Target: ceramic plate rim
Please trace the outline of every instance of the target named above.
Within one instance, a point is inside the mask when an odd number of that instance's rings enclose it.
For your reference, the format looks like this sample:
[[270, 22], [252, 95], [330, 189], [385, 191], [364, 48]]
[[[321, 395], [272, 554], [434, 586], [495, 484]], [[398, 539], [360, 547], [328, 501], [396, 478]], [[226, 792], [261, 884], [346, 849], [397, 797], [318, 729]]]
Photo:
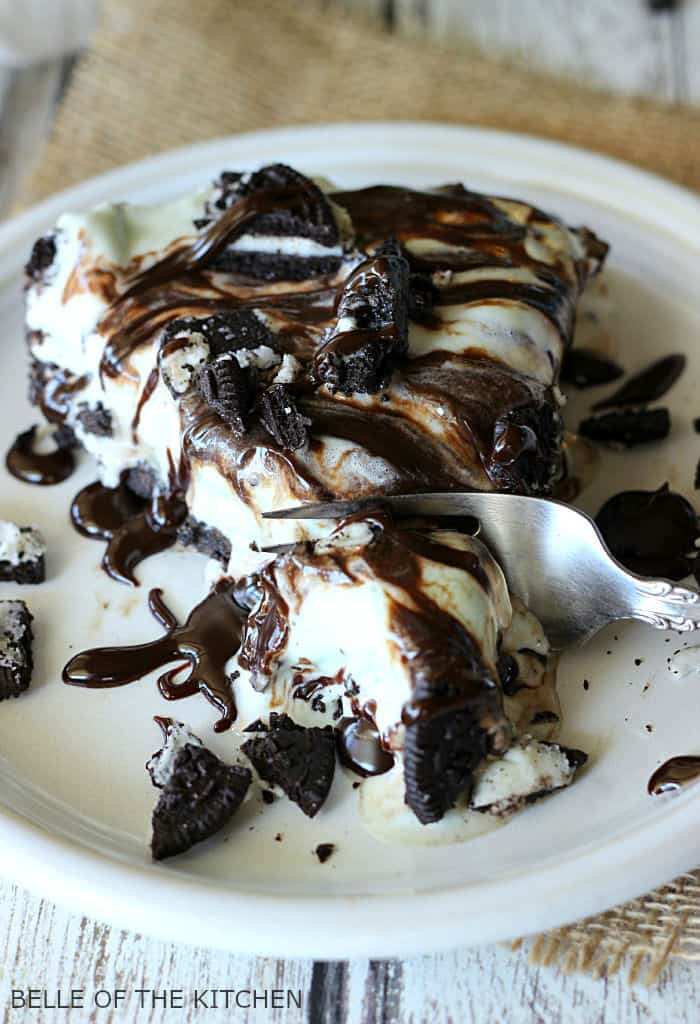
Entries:
[[[4, 841], [0, 846], [0, 875], [56, 902], [119, 926], [170, 940], [252, 954], [326, 958], [406, 956], [461, 945], [507, 939], [567, 923], [643, 893], [697, 864], [697, 836], [700, 825], [700, 791], [686, 793], [659, 811], [655, 819], [564, 858], [554, 867], [518, 872], [494, 881], [405, 894], [304, 897], [236, 890], [184, 874], [175, 867], [126, 864], [53, 833], [0, 805]], [[350, 155], [376, 138], [393, 141], [403, 167], [408, 144], [425, 153], [437, 144], [479, 149], [478, 167], [488, 171], [489, 160], [517, 156], [523, 172], [507, 175], [514, 184], [549, 186], [598, 202], [700, 251], [700, 198], [683, 188], [626, 163], [557, 142], [482, 128], [406, 122], [370, 122], [283, 128], [226, 137], [177, 149], [107, 172], [56, 194], [0, 225], [0, 245], [6, 251], [29, 241], [67, 208], [86, 205], [154, 183], [168, 167], [180, 175], [237, 157], [252, 162], [274, 157], [274, 150], [305, 145], [305, 164], [313, 165], [313, 151], [342, 145]], [[430, 168], [429, 158], [414, 164]], [[643, 833], [643, 859], [638, 836]]]

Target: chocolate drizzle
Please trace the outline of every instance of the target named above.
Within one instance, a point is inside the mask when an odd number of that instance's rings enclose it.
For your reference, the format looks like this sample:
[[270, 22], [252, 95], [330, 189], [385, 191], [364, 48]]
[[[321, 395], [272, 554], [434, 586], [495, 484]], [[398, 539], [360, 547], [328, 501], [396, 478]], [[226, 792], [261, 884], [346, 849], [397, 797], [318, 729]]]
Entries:
[[655, 491], [624, 491], [609, 499], [603, 506], [596, 517], [596, 522], [610, 551], [625, 567], [643, 576], [661, 576], [676, 580], [684, 578], [693, 569], [693, 560], [690, 555], [695, 553], [695, 543], [700, 534], [695, 510], [683, 496], [670, 490], [667, 483]]
[[18, 434], [6, 455], [6, 467], [13, 476], [24, 482], [42, 486], [56, 485], [67, 479], [75, 469], [75, 461], [72, 451], [66, 447], [57, 447], [53, 452], [41, 453], [34, 451], [34, 442], [37, 426], [32, 426], [28, 431]]
[[655, 796], [679, 791], [685, 786], [700, 778], [700, 756], [690, 756], [684, 755], [671, 758], [654, 771], [649, 780], [647, 789], [650, 795]]
[[139, 498], [122, 483], [116, 488], [108, 488], [97, 481], [80, 491], [71, 505], [71, 522], [83, 536], [108, 541], [101, 565], [109, 576], [118, 581], [133, 586], [139, 586], [134, 574], [135, 567], [143, 560], [176, 544], [178, 528], [186, 516], [186, 505], [177, 497], [169, 498], [156, 494], [149, 501]]
[[340, 762], [355, 773], [363, 777], [376, 776], [387, 772], [394, 766], [394, 756], [382, 746], [380, 735], [375, 725], [366, 718], [348, 718], [342, 718], [336, 727], [337, 749]]
[[[179, 626], [175, 617], [163, 600], [160, 589], [150, 591], [149, 607], [154, 617], [167, 631], [159, 640], [135, 646], [95, 648], [76, 655], [63, 669], [63, 681], [70, 685], [99, 689], [125, 685], [173, 662], [180, 663], [163, 673], [158, 680], [159, 691], [166, 700], [178, 700], [200, 692], [221, 714], [213, 729], [218, 732], [228, 729], [237, 717], [231, 681], [225, 670], [226, 663], [238, 651], [245, 612], [234, 602], [232, 580], [221, 580], [203, 601], [194, 608], [183, 626]], [[189, 667], [189, 674], [178, 683], [177, 676]]]

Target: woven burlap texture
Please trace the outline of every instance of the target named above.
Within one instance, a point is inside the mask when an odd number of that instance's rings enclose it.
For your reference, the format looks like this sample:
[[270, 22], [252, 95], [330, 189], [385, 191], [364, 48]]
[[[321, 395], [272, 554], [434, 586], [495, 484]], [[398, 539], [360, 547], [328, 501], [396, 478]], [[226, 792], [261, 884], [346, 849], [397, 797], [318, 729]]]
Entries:
[[[229, 133], [283, 124], [376, 119], [412, 119], [478, 124], [552, 137], [623, 158], [700, 190], [700, 111], [590, 92], [573, 83], [534, 75], [483, 59], [474, 53], [385, 34], [379, 27], [338, 14], [332, 8], [277, 0], [110, 0], [89, 54], [79, 64], [58, 116], [53, 135], [22, 198], [27, 203], [106, 169], [168, 148]], [[531, 945], [533, 959], [605, 976], [627, 965], [631, 979], [655, 980], [671, 956], [700, 960], [700, 871], [625, 906], [537, 938]]]

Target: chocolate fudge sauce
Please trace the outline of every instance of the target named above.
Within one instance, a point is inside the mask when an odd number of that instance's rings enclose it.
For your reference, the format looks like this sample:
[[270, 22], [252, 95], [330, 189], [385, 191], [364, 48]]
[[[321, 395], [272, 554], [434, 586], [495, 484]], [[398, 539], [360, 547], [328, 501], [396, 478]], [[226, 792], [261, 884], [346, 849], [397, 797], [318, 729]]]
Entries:
[[[166, 700], [178, 700], [200, 692], [221, 714], [213, 729], [218, 732], [228, 729], [237, 717], [231, 681], [225, 670], [226, 664], [239, 648], [244, 612], [233, 600], [233, 581], [221, 580], [203, 601], [194, 608], [183, 626], [179, 626], [175, 617], [163, 600], [160, 589], [150, 591], [149, 607], [156, 620], [167, 630], [163, 637], [152, 642], [134, 646], [96, 648], [76, 655], [63, 669], [63, 680], [66, 684], [96, 689], [125, 685], [173, 662], [179, 662], [176, 666], [162, 673], [158, 680], [159, 691]], [[190, 671], [185, 679], [178, 683], [177, 678], [187, 667]]]
[[75, 461], [72, 451], [68, 448], [60, 448], [48, 453], [35, 452], [33, 445], [37, 428], [34, 426], [16, 437], [6, 455], [6, 467], [12, 475], [23, 482], [44, 486], [61, 483], [71, 475], [75, 468]]
[[692, 782], [700, 779], [700, 756], [677, 756], [669, 759], [654, 772], [649, 780], [647, 789], [650, 795], [655, 796], [678, 791]]
[[133, 570], [142, 561], [173, 546], [176, 542], [178, 526], [184, 521], [187, 512], [185, 503], [178, 498], [158, 495], [147, 501], [136, 496], [122, 483], [116, 488], [109, 488], [97, 482], [83, 489], [75, 498], [71, 507], [71, 519], [74, 526], [83, 536], [108, 541], [102, 562], [103, 568], [111, 578], [131, 586], [139, 586]]
[[695, 541], [700, 535], [696, 512], [683, 496], [670, 490], [666, 483], [656, 491], [626, 491], [613, 496], [602, 507], [596, 517], [596, 523], [610, 551], [627, 568], [643, 576], [661, 576], [676, 580], [686, 577], [693, 569], [693, 560], [690, 556], [695, 554]]
[[382, 746], [379, 732], [368, 718], [342, 718], [336, 727], [337, 747], [341, 763], [360, 776], [367, 777], [384, 774], [394, 766], [394, 756]]

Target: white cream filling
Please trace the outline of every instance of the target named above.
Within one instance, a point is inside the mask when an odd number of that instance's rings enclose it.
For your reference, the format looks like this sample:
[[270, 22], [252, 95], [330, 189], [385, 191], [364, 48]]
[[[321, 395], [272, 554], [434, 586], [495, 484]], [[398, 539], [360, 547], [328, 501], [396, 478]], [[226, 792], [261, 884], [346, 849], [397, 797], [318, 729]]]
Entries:
[[25, 561], [35, 561], [44, 555], [46, 551], [46, 545], [39, 531], [33, 528], [27, 531], [22, 531], [17, 524], [9, 521], [0, 521], [0, 562], [8, 562], [15, 567]]
[[24, 650], [21, 645], [26, 633], [26, 626], [24, 604], [18, 600], [5, 600], [0, 602], [0, 666], [10, 667], [16, 664], [24, 665], [26, 660]]

